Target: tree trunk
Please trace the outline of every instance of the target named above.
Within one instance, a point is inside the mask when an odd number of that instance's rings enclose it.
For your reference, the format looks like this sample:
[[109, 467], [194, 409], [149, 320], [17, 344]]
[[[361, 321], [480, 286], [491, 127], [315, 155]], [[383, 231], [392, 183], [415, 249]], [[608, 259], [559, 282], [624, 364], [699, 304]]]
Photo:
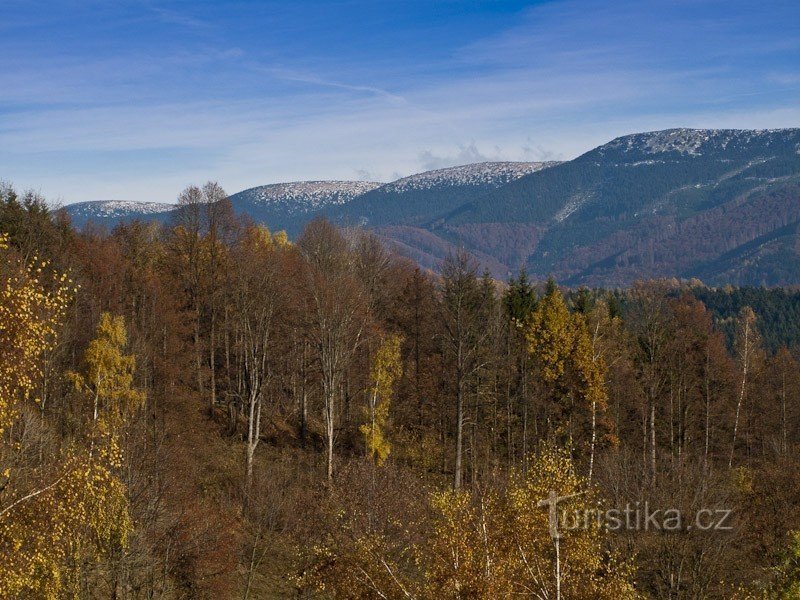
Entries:
[[591, 419], [591, 432], [590, 455], [588, 477], [588, 481], [591, 485], [592, 480], [596, 442], [596, 401], [592, 400]]
[[300, 417], [301, 421], [300, 426], [300, 435], [302, 447], [305, 448], [307, 443], [308, 429], [308, 393], [307, 370], [307, 353], [308, 343], [304, 340], [301, 356], [301, 366], [300, 370], [301, 382], [301, 396]]
[[522, 368], [522, 392], [523, 414], [523, 435], [522, 446], [523, 454], [522, 458], [523, 470], [523, 474], [527, 476], [528, 466], [528, 452], [529, 446], [528, 442], [529, 434], [529, 404], [527, 388], [527, 359], [523, 357]]
[[334, 413], [333, 400], [331, 397], [328, 401], [326, 409], [327, 455], [327, 465], [326, 473], [328, 482], [332, 482], [333, 476], [333, 438], [334, 434], [333, 417]]
[[742, 374], [740, 390], [736, 409], [734, 425], [733, 437], [729, 462], [729, 468], [731, 468], [733, 462], [738, 433], [741, 408], [745, 398], [746, 385], [748, 372], [749, 354], [749, 323], [745, 322], [744, 345], [742, 357]]
[[785, 458], [787, 451], [787, 430], [786, 407], [786, 378], [785, 369], [782, 369], [782, 376], [781, 399], [781, 453]]
[[555, 548], [555, 563], [556, 585], [556, 600], [561, 600], [561, 573], [560, 550], [560, 541], [559, 536], [556, 536], [554, 540]]
[[656, 410], [655, 401], [651, 399], [650, 414], [650, 438], [651, 454], [650, 461], [652, 481], [654, 482], [656, 478], [656, 465], [657, 459], [655, 417], [656, 419]]
[[212, 307], [210, 318], [209, 354], [210, 368], [210, 410], [213, 414], [214, 407], [216, 406], [216, 374], [215, 363], [216, 359], [215, 354], [215, 336], [216, 320], [214, 308]]
[[454, 490], [460, 490], [462, 483], [462, 462], [463, 440], [463, 422], [464, 418], [463, 395], [463, 384], [461, 380], [461, 374], [460, 371], [458, 375], [457, 394], [457, 422], [455, 464], [454, 473]]
[[260, 431], [261, 401], [259, 397], [251, 395], [249, 400], [248, 415], [248, 431], [246, 449], [246, 484], [245, 505], [247, 505], [252, 486], [254, 455], [260, 439]]
[[331, 483], [333, 478], [334, 431], [336, 381], [327, 381], [324, 385], [325, 404], [324, 409], [325, 414], [326, 438], [326, 478], [328, 483]]
[[202, 371], [202, 358], [200, 344], [200, 317], [199, 308], [196, 310], [194, 328], [194, 335], [195, 357], [198, 392], [202, 395], [204, 390]]

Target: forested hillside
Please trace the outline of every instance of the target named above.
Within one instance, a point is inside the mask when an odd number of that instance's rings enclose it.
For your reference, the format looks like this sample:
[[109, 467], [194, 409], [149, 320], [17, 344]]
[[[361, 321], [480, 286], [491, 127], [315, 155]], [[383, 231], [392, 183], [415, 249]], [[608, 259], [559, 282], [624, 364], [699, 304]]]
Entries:
[[736, 317], [745, 306], [751, 307], [757, 317], [757, 327], [766, 347], [771, 351], [777, 351], [781, 346], [790, 347], [800, 347], [800, 292], [783, 288], [766, 289], [762, 288], [733, 288], [729, 286], [717, 289], [711, 289], [701, 286], [692, 289], [692, 294], [707, 306], [714, 316], [718, 328], [723, 331], [731, 344], [734, 342]]
[[[704, 304], [712, 318], [714, 327], [723, 333], [730, 349], [734, 346], [737, 317], [745, 307], [751, 308], [756, 318], [755, 325], [766, 349], [773, 352], [782, 347], [800, 347], [800, 292], [795, 288], [735, 287], [728, 285], [717, 288], [708, 287], [697, 280], [680, 280], [672, 278], [660, 281], [666, 288], [670, 297], [677, 298], [683, 295], [690, 295]], [[629, 294], [626, 288], [607, 290], [600, 288], [591, 289], [580, 287], [568, 290], [566, 294], [569, 301], [574, 304], [606, 298], [621, 315], [628, 309]]]
[[[515, 596], [549, 598], [792, 598], [800, 584], [800, 489], [800, 391], [795, 294], [779, 290], [713, 289], [666, 280], [641, 281], [626, 289], [562, 292], [555, 281], [518, 276], [505, 283], [483, 276], [467, 253], [450, 254], [436, 275], [390, 252], [368, 233], [313, 220], [295, 240], [238, 218], [217, 183], [184, 190], [168, 224], [123, 223], [111, 231], [76, 230], [40, 198], [4, 187], [0, 204], [0, 598], [506, 598]], [[647, 521], [619, 516], [646, 505], [660, 514]], [[552, 497], [563, 498], [558, 511], [547, 512]]]
[[[800, 217], [798, 183], [800, 176], [800, 129], [765, 131], [676, 129], [621, 137], [566, 163], [523, 177], [471, 203], [445, 221], [436, 231], [473, 249], [501, 257], [512, 271], [522, 266], [541, 277], [550, 274], [574, 284], [603, 285], [629, 284], [637, 278], [681, 276], [700, 277], [711, 284], [782, 285], [797, 283], [796, 227]], [[496, 248], [498, 241], [523, 223], [528, 228], [531, 241], [507, 243]], [[476, 227], [485, 235], [475, 236]]]

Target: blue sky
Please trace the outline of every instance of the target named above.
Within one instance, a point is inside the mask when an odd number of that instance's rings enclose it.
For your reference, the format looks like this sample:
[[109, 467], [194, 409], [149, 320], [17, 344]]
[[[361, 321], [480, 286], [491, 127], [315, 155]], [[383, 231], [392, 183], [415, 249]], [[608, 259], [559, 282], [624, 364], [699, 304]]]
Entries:
[[258, 1], [70, 0], [43, 2], [0, 0], [0, 177], [23, 189], [32, 188], [61, 203], [97, 199], [171, 201], [187, 184], [216, 179], [231, 193], [264, 183], [312, 179], [365, 179], [383, 181], [427, 169], [482, 160], [568, 159], [621, 134], [680, 126], [756, 128], [800, 127], [800, 3], [796, 0], [756, 1], [659, 0], [557, 0], [545, 2], [425, 0]]

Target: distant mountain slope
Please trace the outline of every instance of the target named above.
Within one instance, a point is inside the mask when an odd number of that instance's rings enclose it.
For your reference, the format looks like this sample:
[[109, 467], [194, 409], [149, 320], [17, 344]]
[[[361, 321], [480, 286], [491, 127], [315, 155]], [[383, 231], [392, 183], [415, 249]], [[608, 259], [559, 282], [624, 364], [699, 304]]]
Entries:
[[254, 220], [276, 228], [285, 229], [292, 235], [296, 235], [306, 223], [326, 209], [331, 209], [343, 206], [360, 196], [380, 186], [380, 183], [357, 181], [310, 181], [272, 184], [254, 187], [232, 195], [230, 199], [236, 213], [245, 214]]
[[524, 176], [557, 164], [553, 162], [484, 162], [429, 171], [405, 177], [379, 187], [360, 196], [343, 206], [326, 210], [325, 214], [334, 221], [346, 224], [359, 224], [374, 226], [394, 224], [415, 225], [424, 224], [441, 217], [469, 202]]
[[[699, 277], [711, 284], [766, 285], [800, 285], [800, 129], [762, 130], [711, 130], [675, 129], [623, 136], [565, 163], [481, 163], [425, 172], [385, 184], [362, 182], [302, 182], [261, 186], [231, 196], [235, 210], [275, 229], [285, 229], [294, 237], [310, 219], [320, 215], [340, 224], [370, 227], [384, 242], [427, 267], [434, 268], [455, 248], [466, 247], [493, 276], [504, 279], [524, 266], [532, 276], [545, 277], [550, 274], [570, 285], [625, 285], [640, 277]], [[90, 220], [110, 223], [135, 218], [164, 221], [170, 215], [171, 205], [112, 203], [73, 204], [67, 208], [78, 226]]]
[[105, 201], [91, 201], [74, 203], [64, 207], [74, 226], [80, 229], [84, 227], [90, 222], [108, 227], [110, 229], [123, 222], [136, 220], [145, 221], [167, 222], [172, 212], [175, 208], [175, 205], [163, 203], [109, 200]]
[[[769, 131], [676, 129], [621, 137], [554, 168], [524, 177], [481, 199], [453, 220], [460, 222], [490, 222], [494, 220], [506, 222], [551, 221], [559, 223], [568, 218], [584, 220], [599, 216], [610, 217], [646, 210], [653, 211], [694, 210], [726, 197], [734, 187], [747, 190], [752, 179], [766, 180], [797, 172], [800, 161], [800, 129]], [[720, 194], [719, 183], [729, 182]]]
[[[566, 163], [521, 178], [470, 203], [438, 225], [436, 233], [452, 241], [457, 240], [478, 252], [488, 251], [497, 238], [508, 239], [509, 226], [525, 224], [538, 238], [532, 250], [529, 241], [504, 250], [510, 272], [524, 265], [534, 274], [544, 276], [550, 273], [573, 284], [625, 284], [638, 277], [689, 275], [702, 272], [713, 280], [715, 276], [707, 267], [714, 258], [793, 220], [800, 200], [795, 183], [800, 180], [800, 129], [758, 131], [677, 129], [621, 137]], [[478, 226], [484, 228], [494, 223], [497, 235], [476, 237], [470, 233]], [[771, 282], [769, 274], [740, 283]]]

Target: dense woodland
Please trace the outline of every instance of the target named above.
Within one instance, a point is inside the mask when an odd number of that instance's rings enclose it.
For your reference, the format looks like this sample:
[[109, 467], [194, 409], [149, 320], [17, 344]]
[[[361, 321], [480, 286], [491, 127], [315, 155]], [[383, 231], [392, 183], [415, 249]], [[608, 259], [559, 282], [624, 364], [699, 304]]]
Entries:
[[[368, 233], [314, 220], [296, 240], [236, 218], [222, 188], [212, 183], [182, 191], [179, 210], [168, 225], [129, 223], [110, 231], [72, 228], [63, 212], [49, 211], [42, 198], [3, 187], [0, 205], [0, 598], [465, 598], [800, 598], [800, 371], [796, 347], [780, 343], [797, 341], [797, 295], [779, 290], [712, 290], [675, 281], [643, 281], [620, 291], [561, 290], [554, 281], [496, 281], [478, 272], [468, 254], [455, 253], [433, 274], [391, 254]], [[643, 503], [693, 516], [699, 510], [733, 510], [730, 530], [609, 530], [594, 520], [552, 539], [546, 509], [538, 505], [552, 492], [571, 497], [570, 510]]]

